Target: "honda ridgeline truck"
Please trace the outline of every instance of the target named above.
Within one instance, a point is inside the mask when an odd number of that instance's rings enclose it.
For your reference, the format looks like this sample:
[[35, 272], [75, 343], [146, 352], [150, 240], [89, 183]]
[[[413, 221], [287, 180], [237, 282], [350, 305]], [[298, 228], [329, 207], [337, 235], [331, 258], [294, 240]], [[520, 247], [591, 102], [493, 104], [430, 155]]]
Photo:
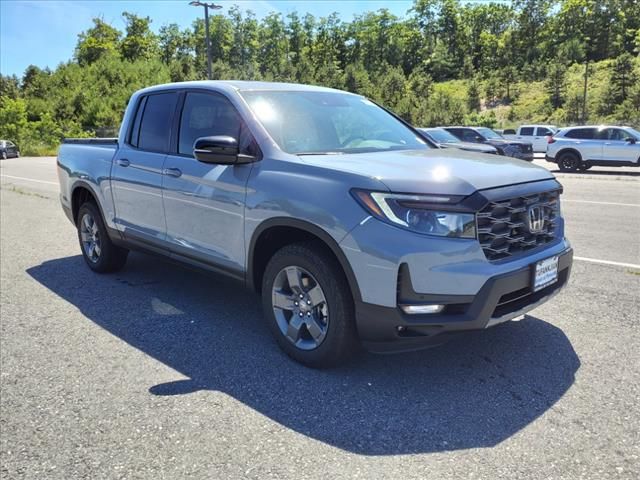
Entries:
[[265, 319], [282, 350], [308, 366], [325, 367], [341, 363], [362, 344], [374, 352], [408, 351], [440, 343], [457, 332], [485, 329], [520, 316], [551, 298], [568, 282], [573, 252], [565, 236], [559, 198], [563, 188], [547, 170], [520, 160], [435, 147], [403, 120], [361, 96], [327, 88], [288, 84], [232, 81], [208, 81], [161, 85], [137, 91], [131, 98], [117, 139], [68, 139], [61, 145], [58, 160], [62, 208], [77, 230], [81, 250], [87, 265], [98, 273], [122, 269], [130, 249], [151, 252], [236, 279], [261, 293]]

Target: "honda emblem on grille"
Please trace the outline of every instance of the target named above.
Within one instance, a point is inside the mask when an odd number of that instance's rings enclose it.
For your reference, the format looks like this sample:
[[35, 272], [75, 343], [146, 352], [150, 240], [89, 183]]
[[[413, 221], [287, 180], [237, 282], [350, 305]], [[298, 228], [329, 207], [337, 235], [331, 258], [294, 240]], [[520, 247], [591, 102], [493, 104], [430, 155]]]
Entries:
[[528, 209], [528, 215], [527, 213], [528, 221], [528, 229], [530, 233], [538, 233], [544, 230], [545, 222], [544, 213], [542, 207], [538, 205], [539, 206], [533, 206]]

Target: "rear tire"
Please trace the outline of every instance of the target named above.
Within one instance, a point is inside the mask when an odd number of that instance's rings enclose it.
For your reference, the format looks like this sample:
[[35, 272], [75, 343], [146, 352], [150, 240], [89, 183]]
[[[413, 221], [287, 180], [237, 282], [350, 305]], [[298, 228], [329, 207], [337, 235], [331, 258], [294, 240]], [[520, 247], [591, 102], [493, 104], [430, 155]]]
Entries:
[[558, 161], [558, 166], [562, 172], [574, 172], [578, 170], [582, 162], [578, 155], [572, 152], [566, 152], [561, 155]]
[[348, 283], [341, 267], [334, 257], [316, 242], [306, 242], [285, 246], [274, 254], [267, 264], [262, 283], [262, 300], [265, 319], [279, 346], [293, 359], [311, 368], [330, 368], [345, 362], [359, 347], [357, 339], [353, 301]]
[[114, 272], [122, 269], [126, 262], [128, 254], [128, 250], [114, 245], [110, 239], [99, 209], [93, 202], [86, 202], [79, 208], [77, 219], [77, 227], [78, 237], [83, 257], [88, 266], [94, 271], [100, 273]]

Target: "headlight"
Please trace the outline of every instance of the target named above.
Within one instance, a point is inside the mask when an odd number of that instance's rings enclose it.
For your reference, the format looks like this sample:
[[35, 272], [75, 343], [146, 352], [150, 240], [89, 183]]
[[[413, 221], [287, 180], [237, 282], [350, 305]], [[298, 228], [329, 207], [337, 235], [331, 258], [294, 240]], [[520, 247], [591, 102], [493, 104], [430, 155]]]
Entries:
[[359, 202], [371, 215], [405, 229], [418, 233], [446, 237], [469, 238], [476, 238], [475, 219], [475, 214], [471, 213], [446, 211], [437, 204], [452, 202], [454, 197], [423, 195], [412, 195], [354, 190], [353, 194]]

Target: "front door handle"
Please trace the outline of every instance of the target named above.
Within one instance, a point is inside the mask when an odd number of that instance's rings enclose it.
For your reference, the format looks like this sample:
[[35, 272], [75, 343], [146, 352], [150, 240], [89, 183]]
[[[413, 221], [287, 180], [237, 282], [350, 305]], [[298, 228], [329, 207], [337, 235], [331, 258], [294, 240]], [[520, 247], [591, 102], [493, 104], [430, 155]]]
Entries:
[[123, 167], [127, 167], [130, 165], [130, 161], [127, 159], [126, 159], [122, 158], [124, 159], [118, 159], [117, 162], [118, 165]]
[[163, 174], [169, 176], [179, 178], [182, 174], [181, 170], [177, 168], [167, 168], [163, 170]]

